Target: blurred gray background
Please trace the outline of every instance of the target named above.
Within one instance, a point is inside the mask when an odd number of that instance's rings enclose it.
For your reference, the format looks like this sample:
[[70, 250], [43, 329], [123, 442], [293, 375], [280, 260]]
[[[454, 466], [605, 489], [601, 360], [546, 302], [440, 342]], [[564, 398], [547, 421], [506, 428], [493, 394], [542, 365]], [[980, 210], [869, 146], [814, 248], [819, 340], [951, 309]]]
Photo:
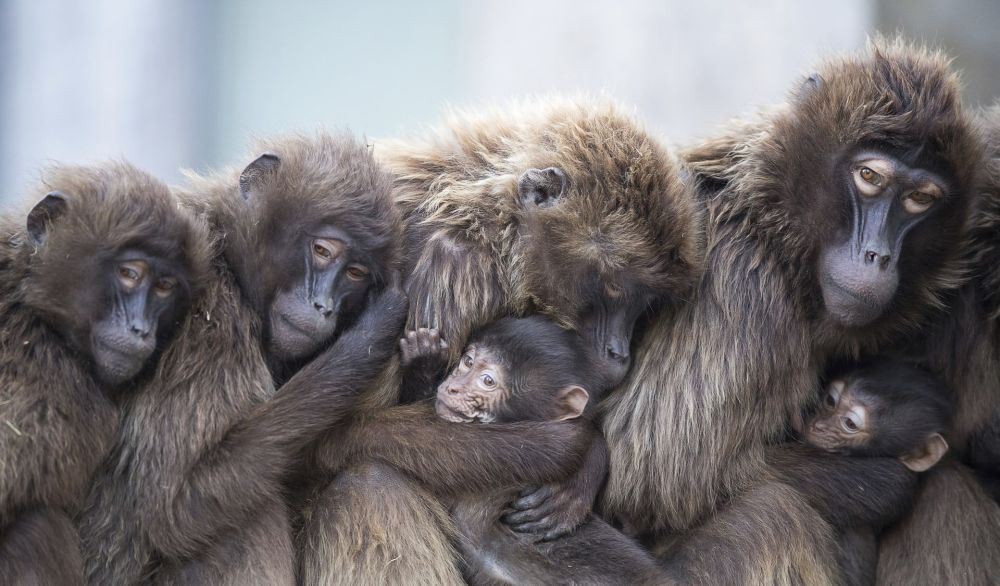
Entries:
[[415, 132], [439, 118], [445, 106], [503, 102], [516, 96], [556, 92], [608, 94], [634, 108], [652, 129], [676, 143], [708, 134], [725, 120], [781, 100], [787, 88], [821, 55], [861, 47], [871, 32], [897, 32], [947, 48], [964, 74], [969, 105], [990, 104], [1000, 93], [1000, 2], [989, 0], [843, 0], [839, 2], [646, 0], [585, 1], [563, 0], [445, 0], [361, 2], [336, 1], [202, 0], [0, 0], [0, 202], [16, 197], [48, 161], [83, 162], [123, 156], [173, 183], [182, 167], [202, 169], [239, 161], [251, 136], [313, 127], [345, 128], [374, 138]]

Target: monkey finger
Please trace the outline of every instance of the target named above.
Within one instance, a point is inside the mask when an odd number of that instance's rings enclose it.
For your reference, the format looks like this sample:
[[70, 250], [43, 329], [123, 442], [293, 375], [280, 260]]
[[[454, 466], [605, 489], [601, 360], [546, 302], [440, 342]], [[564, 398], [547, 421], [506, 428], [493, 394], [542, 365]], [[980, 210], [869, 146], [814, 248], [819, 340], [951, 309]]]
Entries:
[[553, 492], [550, 486], [544, 486], [527, 493], [522, 491], [521, 497], [514, 501], [510, 506], [515, 509], [520, 510], [524, 510], [536, 508], [552, 496]]
[[551, 517], [545, 517], [536, 521], [523, 523], [518, 525], [509, 525], [510, 529], [519, 533], [541, 533], [549, 531], [554, 521]]

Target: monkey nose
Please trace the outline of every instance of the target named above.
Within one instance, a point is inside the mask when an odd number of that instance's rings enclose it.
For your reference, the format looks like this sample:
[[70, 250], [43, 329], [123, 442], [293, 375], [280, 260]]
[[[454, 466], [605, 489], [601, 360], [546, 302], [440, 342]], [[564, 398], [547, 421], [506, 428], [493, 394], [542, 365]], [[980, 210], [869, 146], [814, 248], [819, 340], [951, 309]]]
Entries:
[[135, 335], [141, 339], [145, 339], [149, 336], [150, 332], [149, 325], [144, 323], [131, 323], [130, 326], [130, 331]]
[[628, 346], [624, 344], [621, 340], [611, 340], [606, 346], [606, 352], [608, 357], [617, 361], [626, 361], [629, 357], [629, 351]]
[[332, 306], [333, 304], [329, 302], [314, 301], [313, 304], [314, 309], [324, 318], [328, 318], [332, 315], [333, 311]]

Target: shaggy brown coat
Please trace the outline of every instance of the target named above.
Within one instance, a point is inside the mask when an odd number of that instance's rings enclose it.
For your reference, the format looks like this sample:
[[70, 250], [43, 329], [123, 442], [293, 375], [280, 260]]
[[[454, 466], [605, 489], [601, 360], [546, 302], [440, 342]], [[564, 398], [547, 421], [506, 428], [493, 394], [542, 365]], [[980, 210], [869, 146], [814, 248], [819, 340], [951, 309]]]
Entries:
[[294, 563], [290, 526], [280, 483], [293, 454], [351, 408], [357, 392], [373, 378], [392, 352], [406, 304], [376, 305], [373, 320], [362, 320], [276, 391], [276, 384], [262, 340], [262, 321], [268, 298], [280, 283], [283, 269], [270, 257], [300, 233], [302, 224], [324, 219], [348, 232], [373, 260], [372, 271], [380, 281], [395, 261], [400, 221], [392, 206], [389, 177], [372, 158], [366, 146], [349, 137], [322, 134], [313, 139], [298, 137], [261, 142], [259, 149], [279, 155], [282, 167], [247, 201], [240, 195], [238, 169], [205, 177], [191, 176], [191, 187], [180, 196], [209, 223], [220, 244], [212, 251], [214, 271], [212, 281], [160, 361], [152, 380], [134, 389], [112, 454], [90, 496], [80, 522], [89, 582], [96, 584], [133, 584], [151, 577], [154, 582], [185, 584], [294, 584]]
[[[505, 315], [543, 311], [568, 326], [578, 327], [589, 282], [625, 295], [637, 290], [674, 302], [686, 299], [702, 264], [701, 214], [691, 188], [682, 180], [669, 153], [615, 104], [585, 100], [549, 100], [482, 114], [454, 114], [443, 127], [424, 139], [377, 144], [376, 153], [396, 175], [395, 194], [405, 222], [407, 290], [410, 300], [409, 327], [432, 326], [441, 329], [455, 357], [472, 330]], [[549, 482], [565, 476], [581, 462], [592, 435], [567, 424], [457, 426], [431, 420], [420, 423], [405, 408], [395, 417], [380, 421], [377, 410], [356, 420], [343, 434], [331, 436], [319, 450], [320, 467], [334, 474], [359, 454], [389, 462], [405, 475], [383, 465], [362, 465], [343, 472], [307, 509], [302, 551], [306, 584], [358, 583], [462, 584], [459, 564], [451, 546], [454, 530], [434, 493], [455, 494], [465, 488], [506, 486], [514, 479], [526, 485]], [[555, 206], [527, 211], [519, 204], [518, 179], [529, 168], [559, 167], [569, 179], [569, 189]]]
[[[980, 145], [961, 108], [957, 80], [943, 55], [896, 42], [876, 41], [863, 53], [829, 60], [783, 107], [764, 114], [759, 121], [739, 124], [730, 135], [689, 150], [683, 157], [702, 180], [708, 209], [706, 269], [692, 303], [650, 325], [622, 391], [611, 396], [604, 427], [613, 462], [604, 501], [606, 511], [655, 536], [695, 529], [730, 498], [750, 505], [736, 520], [728, 513], [700, 531], [715, 531], [716, 547], [682, 553], [686, 569], [694, 581], [730, 583], [822, 583], [835, 580], [830, 529], [797, 491], [765, 473], [765, 447], [783, 437], [787, 419], [815, 396], [819, 371], [830, 359], [883, 348], [885, 344], [915, 331], [945, 292], [960, 285], [959, 240], [981, 156]], [[911, 234], [900, 262], [900, 285], [894, 302], [881, 318], [862, 328], [846, 329], [825, 313], [816, 272], [818, 251], [846, 224], [846, 202], [820, 196], [817, 186], [831, 183], [829, 158], [866, 142], [901, 149], [923, 148], [945, 162], [959, 189], [949, 194], [935, 221], [920, 228], [934, 236], [915, 254]]]
[[[177, 292], [188, 300], [195, 294], [208, 265], [204, 250], [208, 235], [203, 225], [182, 210], [164, 184], [127, 163], [114, 162], [92, 167], [56, 167], [48, 171], [32, 194], [32, 205], [53, 190], [65, 194], [68, 209], [50, 226], [44, 246], [36, 248], [27, 235], [23, 218], [4, 218], [0, 224], [0, 448], [0, 575], [9, 583], [82, 584], [83, 572], [77, 533], [69, 517], [78, 511], [95, 471], [112, 446], [118, 411], [117, 389], [102, 388], [93, 373], [85, 342], [67, 333], [90, 331], [85, 325], [93, 318], [99, 289], [87, 285], [107, 275], [109, 261], [125, 248], [139, 249], [189, 269]], [[160, 331], [160, 342], [166, 341], [167, 331]]]

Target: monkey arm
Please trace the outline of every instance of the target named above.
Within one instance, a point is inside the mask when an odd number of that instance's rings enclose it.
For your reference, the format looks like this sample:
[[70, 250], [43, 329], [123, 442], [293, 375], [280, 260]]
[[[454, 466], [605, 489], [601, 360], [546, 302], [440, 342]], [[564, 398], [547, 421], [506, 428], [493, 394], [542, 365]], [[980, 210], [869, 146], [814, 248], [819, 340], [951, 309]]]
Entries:
[[241, 527], [259, 503], [273, 493], [299, 450], [347, 412], [358, 395], [379, 372], [391, 355], [406, 311], [405, 297], [397, 289], [386, 292], [371, 304], [356, 324], [319, 356], [290, 379], [270, 401], [261, 404], [247, 417], [238, 422], [215, 444], [204, 448], [201, 457], [185, 471], [179, 484], [156, 492], [158, 504], [147, 524], [152, 542], [163, 552], [174, 555], [190, 555], [225, 527]]
[[450, 423], [439, 419], [434, 413], [432, 405], [428, 402], [409, 406], [398, 406], [373, 416], [361, 417], [352, 424], [345, 434], [342, 448], [349, 457], [382, 460], [415, 478], [440, 495], [492, 490], [550, 482], [570, 475], [579, 467], [597, 432], [588, 421], [493, 424]]
[[603, 435], [597, 434], [591, 444], [582, 466], [571, 476], [563, 481], [554, 482], [532, 490], [522, 491], [521, 496], [512, 503], [513, 512], [503, 518], [503, 522], [517, 532], [534, 534], [535, 538], [545, 541], [551, 540], [571, 532], [587, 519], [597, 496], [606, 479], [609, 463], [608, 449]]
[[917, 476], [895, 458], [872, 458], [843, 456], [822, 451], [800, 444], [789, 443], [770, 447], [766, 457], [772, 476], [797, 490], [817, 512], [838, 529], [859, 526], [880, 527], [890, 523], [901, 516], [909, 506], [917, 485]]

